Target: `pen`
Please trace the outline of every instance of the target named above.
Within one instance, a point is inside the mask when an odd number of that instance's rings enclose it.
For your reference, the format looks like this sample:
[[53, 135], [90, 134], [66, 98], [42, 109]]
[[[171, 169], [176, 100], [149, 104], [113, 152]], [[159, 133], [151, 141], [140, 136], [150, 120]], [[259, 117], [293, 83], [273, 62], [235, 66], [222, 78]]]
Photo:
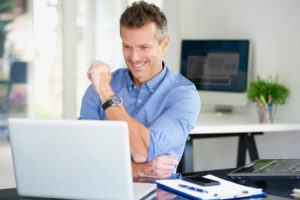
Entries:
[[264, 96], [261, 94], [260, 97], [261, 101], [262, 101], [266, 108], [268, 108], [268, 105]]
[[268, 96], [268, 104], [272, 103], [272, 95], [270, 93]]
[[194, 187], [182, 184], [177, 185], [182, 188], [185, 188], [192, 191], [195, 191], [203, 193], [208, 193], [208, 191], [206, 191], [206, 190]]
[[262, 101], [256, 96], [257, 97], [255, 97], [257, 102], [259, 106], [263, 107], [264, 106]]
[[213, 195], [216, 197], [218, 197], [218, 199], [227, 199], [238, 198], [247, 197], [249, 196], [248, 192], [249, 193], [247, 190], [245, 190], [240, 193], [242, 194], [228, 195], [221, 195], [217, 193]]
[[273, 121], [272, 107], [272, 98], [271, 94], [269, 94], [268, 99], [268, 105], [269, 113], [271, 121]]
[[272, 115], [272, 103], [269, 103], [268, 106], [270, 116], [271, 120], [273, 116]]
[[224, 196], [217, 198], [221, 200], [222, 199], [229, 199], [240, 198], [249, 197], [249, 195], [247, 194], [242, 194], [238, 195], [232, 195]]

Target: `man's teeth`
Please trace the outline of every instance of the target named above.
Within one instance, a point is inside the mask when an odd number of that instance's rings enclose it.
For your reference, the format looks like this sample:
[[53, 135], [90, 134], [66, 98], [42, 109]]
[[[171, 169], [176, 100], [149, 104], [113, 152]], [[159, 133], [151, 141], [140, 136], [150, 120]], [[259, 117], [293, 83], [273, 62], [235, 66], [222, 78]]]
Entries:
[[134, 64], [134, 67], [140, 67], [144, 65], [146, 63], [143, 63], [139, 64]]

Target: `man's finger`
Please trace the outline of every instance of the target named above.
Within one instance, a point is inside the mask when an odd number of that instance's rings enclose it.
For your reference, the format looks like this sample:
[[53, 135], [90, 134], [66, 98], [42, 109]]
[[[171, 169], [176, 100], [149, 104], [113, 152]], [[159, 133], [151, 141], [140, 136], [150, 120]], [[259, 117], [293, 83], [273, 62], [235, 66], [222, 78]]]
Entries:
[[172, 155], [167, 155], [168, 157], [177, 161], [179, 161], [179, 158]]
[[173, 156], [168, 155], [165, 155], [157, 157], [160, 161], [161, 162], [166, 164], [170, 164], [177, 165], [179, 160], [179, 159]]
[[170, 170], [170, 172], [174, 171], [176, 164], [177, 166], [177, 161], [172, 160], [174, 159], [168, 160], [170, 158], [166, 158], [160, 157], [161, 158], [155, 158], [157, 159], [153, 160], [153, 163], [152, 164], [154, 169], [158, 171], [164, 171], [169, 172]]

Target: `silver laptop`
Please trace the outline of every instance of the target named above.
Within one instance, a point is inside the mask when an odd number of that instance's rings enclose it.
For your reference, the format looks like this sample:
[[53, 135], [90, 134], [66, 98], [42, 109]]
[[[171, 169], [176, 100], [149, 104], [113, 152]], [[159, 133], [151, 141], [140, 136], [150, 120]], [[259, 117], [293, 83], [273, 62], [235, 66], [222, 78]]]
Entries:
[[277, 179], [300, 179], [300, 159], [260, 159], [252, 162], [244, 166], [239, 168], [228, 174], [231, 178], [236, 179], [250, 179], [254, 180]]
[[127, 123], [118, 121], [45, 120], [23, 119], [8, 119], [9, 130], [9, 134], [12, 150], [17, 189], [19, 196], [76, 199], [140, 199], [155, 195], [156, 184], [146, 183], [133, 183], [132, 178], [129, 140]]

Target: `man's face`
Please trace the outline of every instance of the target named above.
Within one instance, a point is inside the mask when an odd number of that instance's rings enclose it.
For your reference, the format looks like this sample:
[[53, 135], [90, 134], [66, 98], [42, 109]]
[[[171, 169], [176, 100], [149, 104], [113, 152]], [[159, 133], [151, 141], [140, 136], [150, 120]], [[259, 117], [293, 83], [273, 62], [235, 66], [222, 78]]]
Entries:
[[139, 28], [131, 28], [124, 26], [121, 27], [121, 32], [123, 48], [123, 54], [127, 65], [133, 76], [133, 81], [139, 86], [144, 83], [148, 81], [158, 74], [162, 69], [162, 55], [166, 52], [169, 41], [169, 36], [165, 37], [160, 44], [156, 37], [157, 33], [157, 28], [154, 22], [150, 22]]

